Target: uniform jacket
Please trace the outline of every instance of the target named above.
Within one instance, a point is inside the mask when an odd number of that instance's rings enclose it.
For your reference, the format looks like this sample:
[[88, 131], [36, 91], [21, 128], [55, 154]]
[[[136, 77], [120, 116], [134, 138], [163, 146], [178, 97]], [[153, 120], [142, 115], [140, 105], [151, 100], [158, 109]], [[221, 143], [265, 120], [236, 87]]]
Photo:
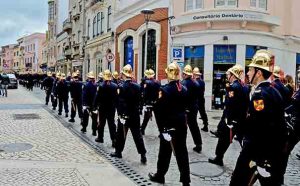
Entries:
[[68, 82], [65, 80], [61, 80], [57, 82], [56, 91], [57, 96], [60, 98], [68, 98], [69, 90]]
[[186, 87], [187, 91], [187, 109], [191, 111], [194, 110], [194, 111], [198, 109], [198, 105], [199, 89], [200, 88], [198, 82], [194, 80], [190, 77], [188, 78], [187, 78], [182, 81], [182, 85], [184, 85]]
[[157, 80], [153, 79], [146, 79], [143, 85], [143, 101], [144, 105], [153, 105], [153, 103], [155, 103], [158, 97], [160, 86], [160, 84]]
[[110, 81], [104, 81], [99, 85], [95, 101], [95, 106], [97, 109], [98, 107], [100, 111], [108, 111], [115, 110], [115, 109], [117, 105], [117, 98], [118, 94], [117, 92], [118, 86], [114, 83]]
[[92, 107], [93, 105], [94, 100], [96, 95], [97, 89], [97, 84], [92, 82], [93, 81], [89, 81], [84, 85], [82, 94], [83, 98], [83, 106], [87, 106]]
[[83, 85], [81, 81], [75, 80], [70, 83], [70, 88], [71, 98], [77, 101], [82, 101], [82, 87]]
[[275, 79], [272, 83], [272, 84], [274, 87], [275, 88], [280, 92], [280, 96], [281, 95], [284, 102], [285, 107], [287, 107], [290, 102], [291, 97], [289, 97], [290, 93], [288, 88], [285, 86], [283, 84], [280, 80], [281, 79]]
[[42, 83], [45, 88], [46, 86], [46, 90], [50, 91], [51, 90], [52, 90], [54, 79], [53, 77], [46, 77], [43, 81], [43, 83]]

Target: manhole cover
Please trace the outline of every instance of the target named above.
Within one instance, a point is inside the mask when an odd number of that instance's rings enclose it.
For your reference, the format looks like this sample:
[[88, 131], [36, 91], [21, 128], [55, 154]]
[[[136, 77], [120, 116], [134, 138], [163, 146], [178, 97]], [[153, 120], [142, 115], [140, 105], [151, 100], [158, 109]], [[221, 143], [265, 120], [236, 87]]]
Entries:
[[191, 174], [196, 176], [203, 177], [214, 177], [219, 176], [224, 173], [224, 171], [222, 167], [215, 165], [205, 161], [202, 161], [198, 162], [194, 162], [190, 164], [190, 166]]
[[218, 116], [214, 116], [214, 117], [211, 118], [215, 120], [220, 120], [222, 118]]
[[13, 114], [14, 119], [17, 120], [26, 120], [37, 119], [41, 119], [39, 115], [37, 114]]
[[12, 143], [10, 144], [6, 144], [0, 145], [0, 150], [1, 148], [0, 152], [4, 151], [5, 152], [9, 153], [18, 152], [25, 151], [30, 149], [34, 147], [30, 144], [26, 143]]

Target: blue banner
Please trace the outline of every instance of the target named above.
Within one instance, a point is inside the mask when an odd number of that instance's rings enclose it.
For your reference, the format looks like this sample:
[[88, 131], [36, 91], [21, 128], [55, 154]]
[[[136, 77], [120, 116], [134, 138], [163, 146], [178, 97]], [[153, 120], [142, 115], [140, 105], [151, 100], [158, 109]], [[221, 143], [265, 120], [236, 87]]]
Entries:
[[131, 68], [134, 68], [133, 64], [134, 60], [133, 42], [133, 38], [131, 37], [130, 37], [126, 39], [124, 43], [124, 55], [125, 53], [124, 60], [124, 66], [128, 64], [129, 64], [133, 67]]
[[300, 53], [297, 53], [296, 56], [296, 64], [300, 65]]
[[214, 45], [214, 51], [213, 62], [216, 63], [224, 63], [235, 64], [236, 62], [236, 45]]
[[248, 45], [246, 47], [246, 59], [252, 59], [252, 58], [255, 54], [257, 50], [262, 49], [267, 49], [267, 47], [262, 46], [258, 46]]
[[185, 58], [204, 58], [204, 46], [189, 46], [185, 47], [185, 53], [184, 51]]

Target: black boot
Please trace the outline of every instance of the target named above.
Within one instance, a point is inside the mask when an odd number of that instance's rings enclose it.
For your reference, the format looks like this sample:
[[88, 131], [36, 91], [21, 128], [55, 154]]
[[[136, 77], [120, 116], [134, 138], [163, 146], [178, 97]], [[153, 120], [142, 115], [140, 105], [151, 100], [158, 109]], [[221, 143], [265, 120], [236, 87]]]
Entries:
[[96, 136], [96, 132], [97, 131], [93, 130], [92, 135], [95, 136]]
[[147, 159], [145, 154], [141, 154], [141, 160], [140, 160], [142, 164], [146, 164], [147, 160]]
[[157, 175], [157, 173], [149, 173], [148, 176], [151, 181], [154, 182], [162, 184], [166, 183], [165, 182], [165, 178], [162, 176]]
[[140, 130], [142, 135], [145, 135], [145, 129], [141, 128]]
[[99, 137], [94, 140], [99, 143], [104, 143], [104, 142], [103, 138], [99, 138]]
[[122, 158], [122, 154], [118, 152], [115, 152], [110, 154], [111, 157]]
[[223, 159], [222, 158], [214, 157], [216, 158], [211, 159], [213, 158], [209, 158], [208, 161], [210, 163], [221, 166], [224, 166], [223, 161]]
[[209, 126], [205, 125], [204, 126], [201, 130], [205, 132], [208, 132], [208, 127]]
[[82, 127], [81, 131], [82, 133], [86, 133], [86, 128], [84, 127]]
[[201, 153], [202, 149], [202, 146], [200, 145], [198, 145], [194, 147], [193, 150], [198, 153]]
[[116, 146], [116, 140], [112, 140], [112, 147], [115, 148]]
[[66, 113], [65, 115], [66, 119], [68, 117], [68, 113]]
[[219, 136], [219, 134], [217, 130], [215, 131], [210, 130], [210, 133], [214, 135], [216, 135], [214, 136], [218, 138]]
[[72, 118], [68, 121], [74, 123], [75, 122], [74, 118]]

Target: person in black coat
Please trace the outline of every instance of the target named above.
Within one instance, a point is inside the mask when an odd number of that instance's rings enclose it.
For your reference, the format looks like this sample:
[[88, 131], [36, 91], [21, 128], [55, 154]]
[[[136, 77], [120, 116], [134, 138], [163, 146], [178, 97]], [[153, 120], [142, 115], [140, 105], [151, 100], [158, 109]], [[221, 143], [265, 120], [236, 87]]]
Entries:
[[[245, 129], [242, 150], [239, 156], [231, 178], [230, 186], [253, 185], [257, 178], [261, 185], [273, 186], [277, 186], [281, 185], [281, 173], [282, 175], [280, 164], [283, 160], [283, 152], [286, 144], [287, 132], [286, 125], [284, 119], [284, 102], [279, 92], [271, 84], [268, 80], [272, 73], [273, 59], [272, 55], [266, 50], [258, 50], [254, 56], [249, 68], [248, 74], [250, 82], [254, 87], [252, 92], [246, 120], [245, 123]], [[260, 170], [264, 170], [265, 174], [260, 174]]]
[[149, 121], [152, 117], [153, 116], [152, 111], [153, 111], [153, 107], [157, 100], [160, 87], [160, 82], [158, 81], [154, 78], [155, 74], [153, 70], [151, 69], [147, 70], [146, 69], [145, 74], [146, 78], [144, 82], [142, 87], [141, 87], [143, 91], [142, 93], [143, 95], [142, 104], [145, 108], [144, 114], [144, 118], [141, 127], [141, 132], [143, 136], [145, 134], [145, 130]]
[[200, 153], [202, 150], [202, 139], [201, 135], [197, 121], [198, 105], [198, 100], [199, 94], [198, 96], [199, 90], [199, 85], [197, 81], [193, 80], [192, 75], [193, 75], [192, 68], [190, 65], [186, 65], [184, 68], [183, 72], [183, 76], [184, 80], [183, 79], [182, 83], [187, 89], [187, 95], [188, 93], [187, 102], [187, 107], [186, 111], [187, 117], [187, 123], [189, 127], [195, 146], [193, 149], [195, 152]]
[[249, 94], [245, 91], [243, 86], [241, 82], [242, 76], [244, 72], [242, 67], [240, 65], [236, 65], [230, 68], [229, 68], [226, 74], [229, 82], [229, 87], [226, 94], [225, 101], [225, 109], [223, 112], [222, 118], [219, 123], [217, 132], [219, 137], [215, 152], [216, 157], [212, 159], [211, 157], [208, 161], [211, 163], [216, 164], [223, 167], [223, 158], [225, 153], [232, 142], [232, 140], [235, 135], [242, 136], [241, 132], [241, 128], [244, 123], [247, 114], [247, 110], [249, 102]]
[[76, 72], [72, 74], [73, 79], [74, 80], [70, 82], [70, 86], [71, 102], [71, 120], [70, 118], [69, 122], [75, 122], [76, 111], [77, 111], [80, 119], [81, 119], [81, 124], [82, 122], [83, 115], [82, 108], [82, 87], [83, 85], [81, 81], [79, 81], [79, 74]]
[[169, 83], [161, 88], [159, 94], [158, 100], [154, 107], [155, 115], [156, 113], [157, 123], [160, 133], [160, 142], [157, 165], [157, 169], [156, 173], [149, 173], [149, 179], [154, 182], [157, 182], [163, 184], [165, 183], [165, 176], [168, 170], [172, 154], [172, 151], [176, 159], [180, 174], [180, 182], [182, 182], [183, 186], [189, 186], [190, 180], [190, 175], [189, 160], [187, 148], [186, 143], [187, 134], [186, 115], [186, 111], [188, 104], [188, 93], [187, 88], [180, 83], [180, 68], [176, 62], [172, 62], [174, 63], [169, 64], [166, 70], [165, 69]]
[[58, 115], [62, 115], [62, 109], [64, 108], [65, 113], [65, 117], [68, 117], [69, 110], [68, 107], [69, 89], [68, 82], [64, 79], [66, 79], [66, 77], [64, 73], [61, 73], [60, 76], [58, 83], [57, 81], [56, 92], [58, 100]]
[[112, 146], [115, 147], [116, 139], [116, 127], [114, 119], [115, 119], [115, 114], [117, 105], [118, 95], [117, 91], [118, 87], [118, 85], [113, 82], [112, 81], [112, 75], [110, 71], [106, 69], [103, 73], [103, 80], [104, 80], [99, 86], [97, 91], [96, 98], [94, 103], [95, 107], [95, 109], [98, 109], [99, 115], [98, 136], [99, 137], [94, 140], [97, 142], [102, 143], [105, 141], [103, 140], [104, 134], [104, 129], [106, 122], [107, 121], [109, 129], [111, 141], [112, 141]]
[[146, 157], [146, 151], [144, 143], [143, 138], [140, 131], [140, 120], [139, 109], [141, 98], [141, 90], [140, 85], [132, 81], [132, 68], [129, 64], [123, 67], [122, 75], [125, 80], [123, 84], [119, 86], [118, 91], [118, 106], [117, 110], [119, 119], [118, 120], [116, 144], [115, 152], [110, 155], [114, 157], [122, 158], [122, 152], [124, 148], [125, 143], [128, 129], [130, 129], [139, 154], [141, 155], [141, 163], [145, 164], [147, 160]]
[[47, 77], [43, 80], [42, 85], [42, 87], [44, 87], [46, 95], [45, 101], [45, 105], [48, 105], [52, 89], [53, 85], [54, 79], [52, 76], [51, 72], [48, 72], [47, 75]]
[[81, 130], [84, 134], [86, 131], [86, 127], [88, 126], [89, 120], [89, 116], [91, 116], [92, 122], [92, 135], [95, 136], [96, 136], [97, 124], [97, 112], [92, 112], [95, 110], [94, 107], [94, 100], [96, 95], [97, 89], [97, 85], [95, 82], [95, 76], [93, 72], [89, 72], [87, 75], [88, 79], [86, 84], [84, 85], [82, 94], [83, 98], [82, 100], [83, 108], [83, 117], [82, 128]]

